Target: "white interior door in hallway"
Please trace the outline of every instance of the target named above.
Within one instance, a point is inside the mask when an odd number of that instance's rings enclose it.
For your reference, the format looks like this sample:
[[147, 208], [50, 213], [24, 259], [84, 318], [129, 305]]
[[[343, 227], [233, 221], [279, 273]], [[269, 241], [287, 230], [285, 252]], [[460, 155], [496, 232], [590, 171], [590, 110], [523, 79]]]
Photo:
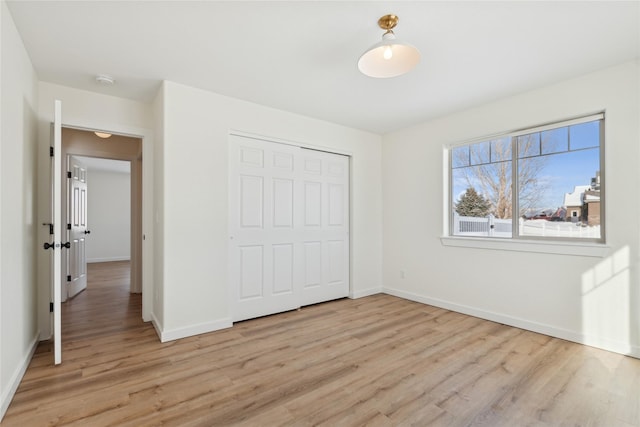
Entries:
[[230, 290], [233, 322], [294, 309], [307, 305], [344, 297], [349, 293], [349, 160], [347, 156], [308, 149], [231, 134], [230, 139]]
[[68, 156], [68, 188], [67, 199], [68, 203], [67, 210], [67, 231], [68, 235], [67, 240], [71, 245], [67, 255], [67, 297], [71, 298], [87, 287], [86, 237], [90, 232], [87, 227], [87, 167], [76, 156]]

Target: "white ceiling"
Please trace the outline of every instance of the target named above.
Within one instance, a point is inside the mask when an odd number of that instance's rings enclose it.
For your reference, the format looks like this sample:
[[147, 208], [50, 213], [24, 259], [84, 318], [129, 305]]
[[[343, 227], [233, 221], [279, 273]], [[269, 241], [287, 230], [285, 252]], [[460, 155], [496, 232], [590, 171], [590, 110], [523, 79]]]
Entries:
[[[153, 99], [162, 79], [168, 80], [272, 107], [382, 134], [459, 110], [631, 60], [640, 58], [640, 1], [461, 2], [457, 1], [253, 1], [50, 1], [6, 1], [40, 80], [147, 102]], [[379, 40], [382, 32], [377, 26], [378, 17], [391, 12], [401, 17], [395, 35], [419, 48], [423, 57], [417, 68], [405, 76], [389, 79], [373, 79], [360, 74], [355, 63], [364, 50]], [[115, 77], [116, 86], [100, 87], [94, 78], [101, 72]]]

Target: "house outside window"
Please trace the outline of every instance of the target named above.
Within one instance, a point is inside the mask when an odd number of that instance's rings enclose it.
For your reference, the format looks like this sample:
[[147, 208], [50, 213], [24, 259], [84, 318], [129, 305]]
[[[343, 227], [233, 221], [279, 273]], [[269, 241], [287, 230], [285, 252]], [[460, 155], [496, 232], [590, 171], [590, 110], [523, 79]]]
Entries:
[[518, 131], [500, 136], [449, 147], [450, 197], [450, 235], [455, 236], [516, 239], [567, 240], [604, 242], [604, 223], [602, 219], [604, 196], [602, 181], [604, 142], [604, 113]]

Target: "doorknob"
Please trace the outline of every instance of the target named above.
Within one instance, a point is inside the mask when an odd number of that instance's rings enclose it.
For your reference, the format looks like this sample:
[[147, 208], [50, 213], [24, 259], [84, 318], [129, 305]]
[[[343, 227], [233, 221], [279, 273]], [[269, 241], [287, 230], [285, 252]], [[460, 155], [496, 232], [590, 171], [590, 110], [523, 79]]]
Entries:
[[70, 249], [71, 247], [71, 242], [59, 243], [60, 244], [44, 242], [43, 248], [46, 250], [48, 249], [65, 248]]
[[86, 230], [85, 229], [84, 234], [89, 234], [92, 232], [90, 230]]

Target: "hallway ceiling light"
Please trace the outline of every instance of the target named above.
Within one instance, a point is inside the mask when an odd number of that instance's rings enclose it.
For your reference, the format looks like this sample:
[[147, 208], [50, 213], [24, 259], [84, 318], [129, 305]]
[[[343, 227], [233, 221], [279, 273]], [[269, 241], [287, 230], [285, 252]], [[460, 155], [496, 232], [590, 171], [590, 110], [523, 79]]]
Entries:
[[359, 58], [358, 65], [359, 70], [365, 75], [376, 78], [384, 78], [395, 77], [406, 73], [413, 69], [418, 63], [420, 59], [420, 54], [417, 48], [405, 42], [398, 40], [392, 30], [397, 25], [399, 18], [395, 15], [390, 14], [382, 17], [378, 20], [378, 25], [387, 32], [382, 35], [382, 40], [372, 46]]
[[104, 139], [108, 138], [112, 136], [112, 134], [103, 132], [97, 132], [97, 130], [94, 134], [99, 137]]

